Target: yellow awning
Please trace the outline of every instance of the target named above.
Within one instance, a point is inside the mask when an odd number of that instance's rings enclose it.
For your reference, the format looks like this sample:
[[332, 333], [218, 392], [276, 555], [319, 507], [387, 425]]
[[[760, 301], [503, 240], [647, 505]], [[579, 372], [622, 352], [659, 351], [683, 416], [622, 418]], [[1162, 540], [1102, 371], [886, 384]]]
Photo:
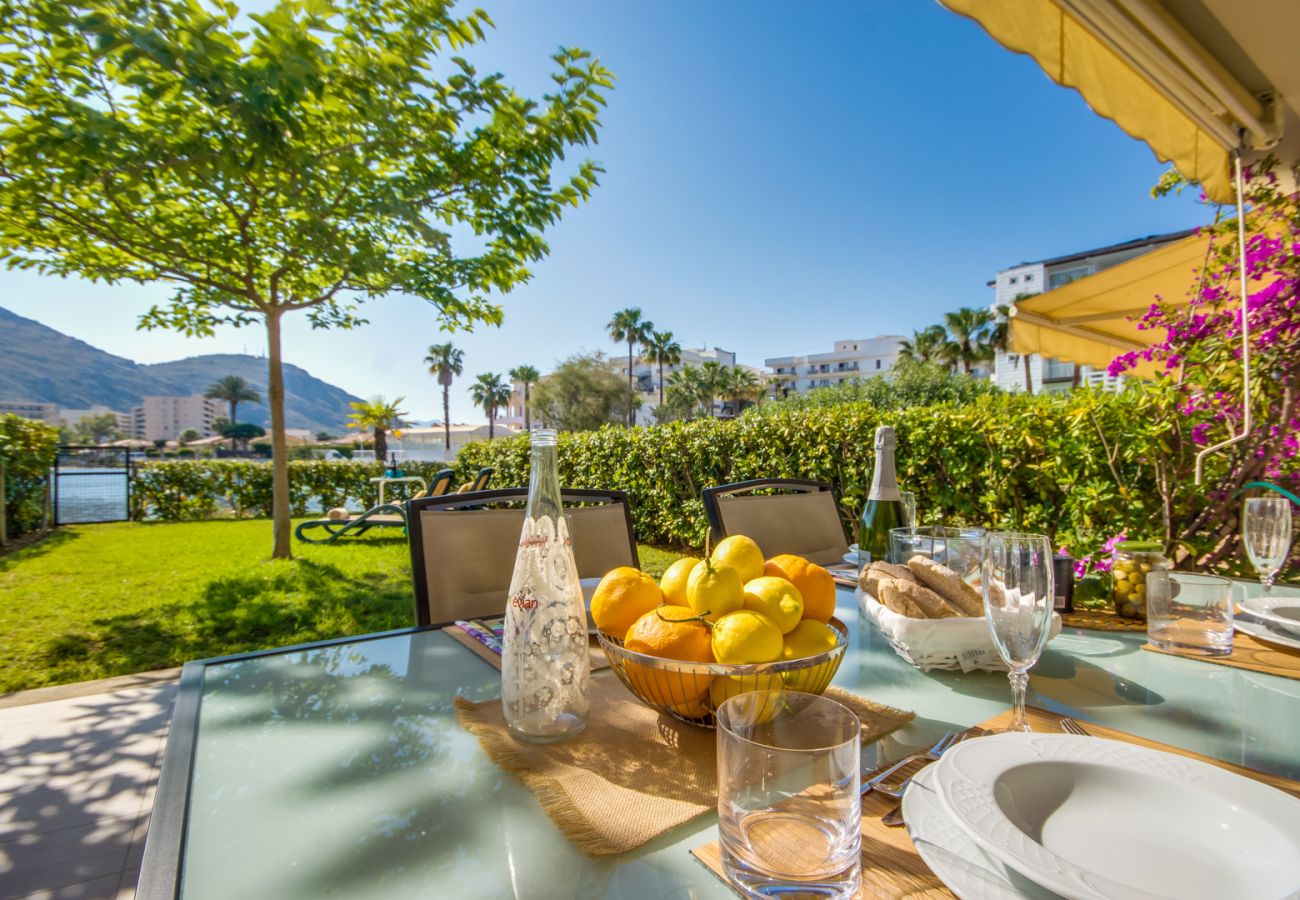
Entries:
[[[943, 5], [976, 21], [1007, 49], [1031, 55], [1054, 82], [1078, 90], [1092, 109], [1148, 145], [1162, 161], [1172, 162], [1184, 176], [1200, 183], [1209, 199], [1226, 204], [1235, 200], [1229, 162], [1231, 149], [1273, 151], [1286, 160], [1296, 159], [1295, 107], [1300, 95], [1300, 54], [1293, 48], [1300, 23], [1300, 2], [1293, 0], [1203, 0], [1196, 5], [1168, 0], [939, 0]], [[1290, 132], [1279, 146], [1284, 129]]]
[[[1179, 306], [1189, 302], [1196, 290], [1200, 267], [1204, 263], [1210, 239], [1208, 235], [1193, 235], [1129, 261], [1016, 303], [1012, 309], [1009, 347], [1013, 353], [1036, 354], [1104, 369], [1116, 357], [1131, 350], [1142, 350], [1163, 339], [1165, 330], [1139, 330], [1135, 321], [1160, 297]], [[1150, 377], [1162, 370], [1162, 364], [1141, 363], [1135, 373]]]

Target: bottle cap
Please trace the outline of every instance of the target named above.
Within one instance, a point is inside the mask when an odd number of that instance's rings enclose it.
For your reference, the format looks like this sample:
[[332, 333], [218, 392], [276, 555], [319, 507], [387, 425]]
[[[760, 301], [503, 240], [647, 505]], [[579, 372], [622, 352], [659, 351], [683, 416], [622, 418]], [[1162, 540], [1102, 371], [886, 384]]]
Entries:
[[876, 431], [875, 438], [875, 448], [878, 450], [886, 448], [893, 448], [895, 445], [895, 433], [892, 426], [879, 426]]

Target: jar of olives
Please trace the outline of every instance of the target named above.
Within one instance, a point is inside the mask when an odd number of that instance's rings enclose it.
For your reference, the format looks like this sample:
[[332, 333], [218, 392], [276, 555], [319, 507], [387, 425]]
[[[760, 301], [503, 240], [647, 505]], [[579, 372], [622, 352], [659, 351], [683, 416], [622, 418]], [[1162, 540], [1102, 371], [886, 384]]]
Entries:
[[1169, 570], [1171, 566], [1170, 561], [1164, 556], [1163, 545], [1157, 542], [1123, 541], [1116, 544], [1112, 553], [1112, 598], [1115, 611], [1122, 618], [1147, 619], [1146, 602], [1147, 593], [1146, 578], [1149, 572]]

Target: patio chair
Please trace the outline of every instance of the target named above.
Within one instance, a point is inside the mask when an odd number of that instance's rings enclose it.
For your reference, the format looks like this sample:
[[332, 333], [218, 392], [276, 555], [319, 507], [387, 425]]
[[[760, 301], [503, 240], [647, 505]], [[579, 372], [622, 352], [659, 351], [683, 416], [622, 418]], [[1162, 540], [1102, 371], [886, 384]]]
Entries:
[[[405, 529], [407, 524], [405, 507], [399, 503], [385, 503], [371, 508], [359, 514], [337, 517], [326, 516], [300, 523], [295, 530], [295, 535], [300, 542], [312, 544], [329, 544], [343, 537], [360, 536], [373, 528], [398, 527]], [[426, 496], [434, 497], [446, 495], [454, 479], [454, 470], [447, 468], [435, 473], [427, 489], [415, 493], [414, 498]]]
[[462, 494], [486, 490], [491, 478], [494, 473], [494, 468], [490, 467], [485, 467], [480, 469], [475, 478], [462, 484], [456, 489], [455, 493]]
[[[522, 527], [527, 488], [506, 488], [408, 501], [408, 535], [414, 580], [415, 619], [422, 626], [503, 614]], [[631, 516], [625, 493], [618, 491], [562, 489], [580, 579], [599, 577], [617, 566], [639, 567]]]
[[714, 543], [732, 534], [745, 534], [757, 543], [765, 557], [786, 553], [802, 556], [819, 565], [841, 564], [848, 547], [836, 500], [830, 484], [826, 482], [798, 479], [759, 479], [707, 488], [701, 494]]

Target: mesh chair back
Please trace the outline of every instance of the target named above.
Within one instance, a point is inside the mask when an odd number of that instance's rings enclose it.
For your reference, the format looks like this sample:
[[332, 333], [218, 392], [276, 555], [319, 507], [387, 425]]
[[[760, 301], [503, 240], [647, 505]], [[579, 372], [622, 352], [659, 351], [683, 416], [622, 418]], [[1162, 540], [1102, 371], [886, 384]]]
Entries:
[[[834, 495], [827, 483], [798, 480], [768, 479], [721, 486], [704, 491], [704, 499], [715, 541], [732, 534], [743, 534], [753, 538], [766, 557], [787, 553], [802, 556], [819, 565], [839, 564], [849, 549]], [[752, 494], [756, 489], [779, 489], [786, 493]]]
[[[408, 534], [411, 548], [417, 625], [427, 625], [503, 614], [520, 538], [527, 490], [520, 488], [461, 494], [412, 502], [408, 511]], [[579, 578], [598, 578], [616, 566], [638, 566], [630, 514], [623, 492], [563, 490]]]

